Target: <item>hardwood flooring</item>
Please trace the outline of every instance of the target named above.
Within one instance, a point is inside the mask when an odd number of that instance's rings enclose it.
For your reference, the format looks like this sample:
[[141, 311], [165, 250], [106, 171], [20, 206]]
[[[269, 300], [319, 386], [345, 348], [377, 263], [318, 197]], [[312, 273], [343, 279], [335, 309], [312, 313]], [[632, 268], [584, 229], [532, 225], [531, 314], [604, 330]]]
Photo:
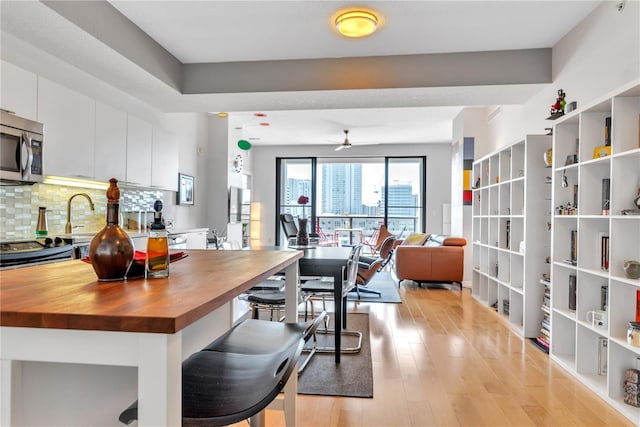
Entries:
[[[297, 426], [305, 427], [442, 426], [630, 426], [634, 425], [560, 367], [549, 360], [548, 356], [515, 334], [504, 320], [495, 313], [475, 301], [468, 291], [418, 288], [410, 282], [404, 282], [400, 290], [404, 304], [383, 304], [349, 303], [350, 312], [369, 312], [374, 382], [374, 399], [297, 395]], [[268, 427], [284, 426], [284, 417], [280, 411], [267, 411]]]

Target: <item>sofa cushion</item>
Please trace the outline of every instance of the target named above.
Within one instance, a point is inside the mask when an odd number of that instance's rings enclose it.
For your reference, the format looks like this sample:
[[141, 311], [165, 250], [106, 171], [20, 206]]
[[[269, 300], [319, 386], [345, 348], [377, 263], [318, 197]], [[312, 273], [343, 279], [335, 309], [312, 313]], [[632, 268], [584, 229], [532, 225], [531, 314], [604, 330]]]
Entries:
[[400, 245], [406, 245], [423, 246], [429, 237], [429, 234], [425, 233], [410, 233], [403, 241]]
[[461, 237], [446, 237], [443, 242], [442, 244], [445, 246], [465, 246], [466, 244], [466, 239], [465, 239]]

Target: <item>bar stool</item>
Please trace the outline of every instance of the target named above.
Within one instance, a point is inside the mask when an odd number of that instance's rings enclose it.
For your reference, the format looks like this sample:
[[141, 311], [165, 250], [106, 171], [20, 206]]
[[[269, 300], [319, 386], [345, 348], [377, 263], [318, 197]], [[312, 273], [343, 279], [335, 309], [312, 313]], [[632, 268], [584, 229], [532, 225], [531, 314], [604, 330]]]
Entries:
[[[293, 324], [250, 319], [241, 323], [214, 341], [201, 351], [193, 354], [182, 363], [182, 418], [183, 426], [222, 426], [250, 419], [250, 426], [263, 426], [265, 419], [263, 410], [274, 400], [281, 391], [295, 368], [305, 343], [305, 337], [312, 333], [315, 322], [308, 324]], [[129, 424], [138, 419], [138, 400], [120, 414], [119, 419], [124, 424]]]

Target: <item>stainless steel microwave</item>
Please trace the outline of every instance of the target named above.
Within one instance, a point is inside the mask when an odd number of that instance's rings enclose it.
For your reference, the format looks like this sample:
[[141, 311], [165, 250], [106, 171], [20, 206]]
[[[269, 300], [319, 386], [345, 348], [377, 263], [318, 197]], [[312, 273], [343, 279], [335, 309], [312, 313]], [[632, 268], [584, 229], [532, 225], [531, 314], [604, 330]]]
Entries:
[[27, 119], [19, 117], [5, 110], [0, 110], [0, 178], [3, 183], [25, 183], [29, 184], [43, 181], [44, 172], [43, 167], [43, 124]]

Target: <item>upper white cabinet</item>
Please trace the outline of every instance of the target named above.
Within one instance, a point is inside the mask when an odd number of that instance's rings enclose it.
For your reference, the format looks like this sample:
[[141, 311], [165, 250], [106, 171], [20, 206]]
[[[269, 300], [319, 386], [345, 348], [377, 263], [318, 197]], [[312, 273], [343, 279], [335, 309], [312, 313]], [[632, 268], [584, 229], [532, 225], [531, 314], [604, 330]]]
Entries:
[[127, 150], [127, 117], [126, 113], [100, 102], [96, 102], [96, 109], [95, 124], [96, 128], [95, 145], [95, 179], [102, 181], [107, 181], [111, 178], [115, 178], [123, 182], [126, 178], [126, 162], [123, 155]]
[[19, 116], [44, 123], [45, 133], [44, 151], [45, 155], [44, 171], [46, 175], [83, 178], [107, 181], [112, 178], [135, 186], [177, 191], [179, 163], [179, 144], [175, 135], [160, 127], [63, 86], [2, 60], [0, 108], [14, 112]]
[[45, 134], [44, 150], [45, 156], [44, 170], [47, 175], [54, 175], [87, 178], [94, 178], [95, 109], [95, 103], [93, 99], [43, 78], [38, 76], [38, 120], [44, 124]]
[[178, 179], [179, 161], [178, 157], [179, 153], [177, 140], [174, 135], [163, 129], [154, 125], [153, 132], [152, 163], [151, 166], [151, 187], [174, 191], [178, 191]]
[[1, 103], [0, 108], [13, 112], [18, 116], [37, 121], [37, 75], [17, 67], [5, 61], [1, 61], [1, 90], [0, 97]]
[[148, 187], [151, 187], [151, 168], [153, 131], [151, 124], [133, 116], [129, 115], [127, 120], [126, 171], [126, 182], [130, 184]]

